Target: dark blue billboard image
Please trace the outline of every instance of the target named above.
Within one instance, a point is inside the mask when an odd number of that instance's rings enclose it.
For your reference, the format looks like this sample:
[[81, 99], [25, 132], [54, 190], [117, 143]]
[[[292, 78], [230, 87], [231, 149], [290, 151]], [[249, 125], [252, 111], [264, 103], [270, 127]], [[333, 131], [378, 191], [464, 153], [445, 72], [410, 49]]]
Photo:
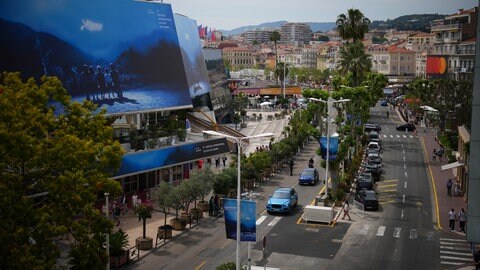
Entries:
[[127, 0], [101, 0], [93, 2], [80, 0], [59, 1], [55, 0], [22, 0], [18, 1], [1, 1], [0, 6], [0, 71], [19, 71], [24, 78], [34, 77], [38, 81], [43, 75], [59, 77], [74, 101], [90, 100], [107, 110], [107, 114], [121, 114], [127, 112], [153, 111], [193, 107], [171, 5], [167, 4]]

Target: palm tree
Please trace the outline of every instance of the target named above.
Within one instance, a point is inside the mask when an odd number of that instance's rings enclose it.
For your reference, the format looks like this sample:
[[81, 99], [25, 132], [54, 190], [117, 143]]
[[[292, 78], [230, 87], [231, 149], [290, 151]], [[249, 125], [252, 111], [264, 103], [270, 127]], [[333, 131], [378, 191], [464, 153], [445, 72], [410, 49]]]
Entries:
[[358, 86], [364, 77], [366, 73], [370, 71], [372, 64], [370, 58], [370, 56], [365, 53], [363, 44], [358, 41], [353, 43], [345, 45], [340, 48], [340, 55], [342, 59], [339, 61], [340, 67], [339, 72], [345, 75], [351, 73], [352, 82], [352, 86]]
[[[277, 31], [273, 31], [270, 35], [270, 42], [271, 40], [274, 44], [275, 52], [275, 60], [276, 58], [275, 66], [277, 69], [278, 60], [277, 45], [277, 41], [279, 41], [281, 37], [279, 32]], [[276, 78], [277, 84], [278, 86], [278, 75]]]
[[337, 18], [336, 24], [337, 26], [337, 30], [339, 34], [342, 39], [347, 40], [352, 39], [354, 43], [364, 38], [364, 35], [368, 32], [371, 21], [363, 15], [361, 11], [357, 9], [349, 9], [346, 14], [340, 14]]
[[281, 83], [282, 82], [281, 88], [285, 84], [285, 80], [289, 73], [289, 69], [286, 65], [285, 63], [278, 63], [278, 64], [275, 70], [275, 76], [278, 80], [279, 78]]

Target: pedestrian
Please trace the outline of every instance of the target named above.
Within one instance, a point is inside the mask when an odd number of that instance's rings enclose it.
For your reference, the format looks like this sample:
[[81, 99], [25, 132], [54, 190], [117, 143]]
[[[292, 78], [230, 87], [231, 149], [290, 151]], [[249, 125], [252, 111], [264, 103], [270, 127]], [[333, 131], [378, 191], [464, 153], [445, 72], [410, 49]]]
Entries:
[[452, 208], [448, 215], [449, 215], [449, 226], [451, 231], [455, 231], [454, 230], [456, 219], [456, 214], [453, 208]]
[[293, 159], [290, 159], [289, 163], [290, 171], [290, 176], [293, 176], [293, 171], [294, 163]]
[[124, 214], [128, 212], [127, 203], [127, 198], [125, 193], [123, 193], [121, 200], [121, 202], [123, 213]]
[[213, 212], [215, 216], [217, 216], [220, 208], [219, 201], [219, 196], [217, 195], [216, 194], [213, 200], [214, 206], [214, 212]]
[[348, 217], [351, 222], [351, 216], [350, 218], [349, 212], [350, 208], [348, 200], [346, 200], [344, 205], [343, 208], [344, 216], [343, 214], [342, 220], [345, 219], [346, 216], [348, 216]]
[[220, 165], [220, 157], [215, 157], [215, 166], [217, 169]]
[[223, 164], [224, 168], [226, 165], [227, 157], [224, 155], [222, 159]]
[[434, 147], [432, 155], [432, 160], [435, 161], [436, 159], [437, 151]]
[[209, 216], [213, 216], [214, 210], [214, 201], [213, 203], [214, 198], [212, 195], [209, 201]]
[[474, 269], [479, 270], [480, 270], [480, 246], [474, 253], [473, 255], [474, 259], [475, 266], [476, 268]]
[[459, 224], [460, 228], [459, 231], [465, 233], [465, 229], [466, 215], [464, 208], [463, 208], [459, 211], [458, 216]]
[[134, 195], [132, 195], [132, 207], [134, 210], [137, 206], [138, 201], [138, 197], [137, 193], [134, 193]]
[[447, 184], [447, 194], [448, 196], [452, 196], [451, 190], [452, 190], [453, 183], [452, 179], [448, 179]]
[[119, 217], [121, 213], [121, 210], [119, 204], [118, 205], [115, 201], [113, 207], [113, 218], [116, 223], [116, 226], [119, 226], [120, 222]]
[[308, 163], [308, 167], [311, 168], [315, 167], [314, 166], [314, 162], [313, 158], [310, 158]]

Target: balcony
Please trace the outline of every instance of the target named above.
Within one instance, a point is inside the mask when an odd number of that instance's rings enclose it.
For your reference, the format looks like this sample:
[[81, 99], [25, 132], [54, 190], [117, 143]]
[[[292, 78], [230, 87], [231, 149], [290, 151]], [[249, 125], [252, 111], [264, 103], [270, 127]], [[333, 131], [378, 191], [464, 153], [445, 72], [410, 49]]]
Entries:
[[457, 49], [455, 52], [456, 55], [475, 55], [475, 49], [466, 49], [468, 50], [463, 49], [459, 50]]
[[432, 32], [440, 31], [455, 30], [460, 30], [462, 26], [462, 24], [458, 23], [455, 24], [439, 25], [432, 26], [431, 29]]
[[474, 68], [459, 67], [455, 67], [454, 70], [455, 73], [472, 73], [474, 70]]

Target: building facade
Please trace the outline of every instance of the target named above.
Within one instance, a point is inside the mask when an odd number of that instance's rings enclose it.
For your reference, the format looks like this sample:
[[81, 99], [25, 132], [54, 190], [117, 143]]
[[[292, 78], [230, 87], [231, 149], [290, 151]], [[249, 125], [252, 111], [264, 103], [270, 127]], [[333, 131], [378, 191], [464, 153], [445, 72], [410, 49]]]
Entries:
[[266, 43], [270, 41], [270, 37], [271, 33], [275, 30], [269, 29], [254, 29], [252, 30], [247, 30], [244, 34], [244, 41], [249, 44], [251, 44], [255, 41], [259, 43]]
[[281, 26], [280, 32], [281, 38], [280, 42], [287, 44], [304, 44], [309, 42], [312, 38], [312, 33], [311, 29], [309, 25], [304, 23], [286, 23]]
[[255, 65], [255, 60], [254, 51], [248, 48], [244, 47], [227, 47], [222, 49], [222, 57], [227, 64], [231, 70], [238, 70], [246, 68], [253, 68]]

